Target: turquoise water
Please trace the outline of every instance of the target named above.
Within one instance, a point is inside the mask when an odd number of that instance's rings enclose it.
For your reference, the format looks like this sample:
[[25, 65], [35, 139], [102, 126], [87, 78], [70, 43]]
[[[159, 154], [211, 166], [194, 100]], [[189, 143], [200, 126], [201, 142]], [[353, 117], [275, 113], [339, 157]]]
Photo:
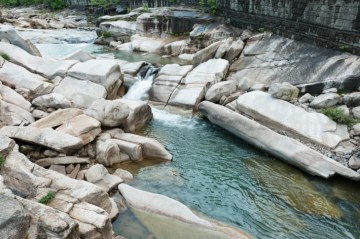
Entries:
[[[256, 238], [276, 239], [315, 238], [321, 239], [338, 238], [360, 238], [360, 187], [358, 183], [339, 178], [332, 180], [324, 180], [307, 175], [294, 168], [268, 156], [227, 132], [203, 119], [195, 117], [189, 118], [171, 114], [154, 109], [154, 119], [145, 129], [142, 133], [147, 136], [155, 138], [165, 145], [174, 157], [174, 162], [157, 165], [148, 165], [126, 164], [122, 166], [136, 174], [135, 180], [131, 185], [141, 189], [166, 195], [180, 201], [196, 211], [239, 228]], [[121, 223], [121, 215], [115, 227], [117, 232], [130, 238], [140, 238], [125, 230]]]
[[[310, 176], [261, 152], [222, 129], [213, 125], [204, 119], [196, 117], [191, 118], [172, 114], [154, 109], [154, 120], [144, 130], [139, 133], [156, 139], [165, 145], [174, 157], [173, 162], [164, 163], [145, 161], [138, 164], [128, 163], [121, 166], [130, 171], [136, 176], [131, 185], [141, 189], [166, 195], [178, 200], [197, 212], [239, 228], [256, 238], [265, 239], [306, 239], [310, 238], [321, 239], [360, 239], [360, 183], [340, 178], [325, 180]], [[119, 216], [118, 220], [114, 222], [114, 231], [131, 239], [143, 239], [152, 234], [137, 220], [137, 217], [128, 211]], [[41, 44], [39, 48], [45, 56], [62, 57], [80, 48], [84, 49], [96, 55], [110, 55], [114, 53], [107, 48], [86, 44]], [[131, 61], [144, 60], [160, 63], [162, 57], [153, 55], [137, 53], [133, 55], [118, 53], [117, 58]]]

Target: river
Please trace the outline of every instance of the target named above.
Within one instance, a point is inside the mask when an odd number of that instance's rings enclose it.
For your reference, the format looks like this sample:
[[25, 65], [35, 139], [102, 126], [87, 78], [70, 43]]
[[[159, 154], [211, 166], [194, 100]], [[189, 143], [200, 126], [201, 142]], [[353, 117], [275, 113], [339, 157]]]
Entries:
[[[130, 185], [145, 190], [166, 195], [180, 201], [196, 212], [239, 228], [255, 238], [266, 239], [306, 239], [310, 238], [321, 239], [356, 239], [360, 238], [360, 187], [359, 183], [337, 177], [330, 180], [326, 180], [310, 176], [261, 152], [222, 129], [197, 116], [192, 117], [173, 114], [153, 108], [154, 118], [152, 122], [138, 133], [147, 136], [152, 137], [164, 144], [174, 157], [172, 162], [158, 162], [144, 161], [140, 163], [126, 163], [121, 166], [134, 174], [135, 179]], [[44, 56], [61, 57], [77, 49], [82, 48], [93, 54], [119, 58], [131, 61], [145, 60], [154, 63], [165, 64], [174, 60], [162, 58], [156, 55], [116, 53], [105, 47], [94, 45], [90, 43], [78, 42], [69, 44], [65, 42], [47, 44], [43, 39], [43, 43], [37, 45]], [[122, 213], [114, 223], [114, 230], [118, 233], [132, 239], [138, 239], [147, 238], [150, 233], [135, 217], [130, 210]]]

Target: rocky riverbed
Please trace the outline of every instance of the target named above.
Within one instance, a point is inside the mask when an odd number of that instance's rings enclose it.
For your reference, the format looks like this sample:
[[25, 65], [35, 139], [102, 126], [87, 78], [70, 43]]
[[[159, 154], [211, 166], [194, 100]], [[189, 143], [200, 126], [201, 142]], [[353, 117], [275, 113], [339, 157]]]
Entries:
[[[356, 181], [360, 181], [360, 153], [358, 149], [360, 136], [359, 111], [360, 102], [358, 76], [360, 69], [358, 56], [321, 48], [287, 39], [268, 32], [258, 33], [231, 27], [208, 15], [192, 9], [137, 9], [126, 15], [99, 18], [98, 43], [105, 44], [121, 52], [141, 52], [160, 55], [164, 60], [171, 57], [185, 60], [179, 64], [151, 64], [145, 61], [130, 62], [109, 56], [93, 55], [80, 49], [65, 56], [53, 58], [43, 56], [33, 43], [91, 43], [95, 37], [92, 32], [83, 31], [79, 37], [70, 38], [71, 30], [59, 37], [57, 33], [62, 30], [47, 30], [80, 27], [82, 17], [39, 15], [25, 11], [11, 17], [3, 13], [0, 31], [1, 130], [0, 186], [5, 208], [12, 207], [18, 209], [5, 212], [3, 220], [4, 232], [12, 238], [54, 237], [59, 238], [106, 238], [121, 237], [113, 232], [111, 221], [116, 219], [125, 202], [156, 238], [191, 238], [251, 238], [245, 232], [198, 216], [184, 205], [168, 197], [139, 190], [127, 185], [134, 176], [120, 167], [126, 162], [159, 161], [172, 161], [173, 155], [155, 139], [136, 134], [153, 119], [151, 105], [161, 109], [188, 114], [200, 112], [212, 122], [271, 155], [312, 175], [329, 178], [337, 174]], [[176, 28], [176, 21], [188, 21], [182, 28]], [[164, 229], [160, 226], [169, 219], [173, 222]], [[334, 210], [330, 214], [337, 218], [341, 214]], [[40, 28], [45, 30], [24, 30], [23, 28]], [[10, 223], [16, 213], [18, 221]], [[109, 197], [120, 192], [122, 197]], [[156, 223], [151, 223], [151, 218], [157, 218]], [[46, 38], [38, 38], [45, 32]]]

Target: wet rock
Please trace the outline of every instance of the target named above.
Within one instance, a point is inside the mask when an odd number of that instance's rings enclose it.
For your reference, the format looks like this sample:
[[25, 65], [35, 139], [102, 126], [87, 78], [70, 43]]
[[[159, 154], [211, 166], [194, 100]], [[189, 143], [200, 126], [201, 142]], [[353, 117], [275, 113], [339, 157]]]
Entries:
[[38, 49], [32, 44], [30, 40], [24, 39], [13, 27], [9, 26], [2, 26], [0, 29], [0, 40], [4, 40], [5, 39], [10, 43], [21, 48], [30, 54], [36, 56], [40, 56], [41, 58], [41, 55]]
[[73, 108], [69, 108], [67, 109], [60, 109], [49, 114], [45, 117], [31, 124], [30, 126], [40, 128], [48, 128], [48, 127], [52, 128], [61, 125], [67, 121], [79, 115], [83, 114], [83, 111], [79, 109]]
[[129, 115], [126, 119], [122, 126], [123, 130], [127, 132], [133, 132], [137, 129], [140, 129], [146, 125], [153, 117], [153, 115], [150, 107], [147, 102], [124, 99], [120, 99], [119, 101], [125, 104], [129, 107]]
[[299, 89], [296, 87], [286, 82], [282, 83], [277, 83], [271, 84], [269, 89], [268, 93], [275, 98], [283, 100], [290, 101], [296, 99], [297, 99], [299, 93]]
[[360, 92], [354, 92], [350, 94], [348, 94], [343, 96], [343, 103], [349, 106], [354, 106], [352, 107], [360, 106]]
[[[127, 204], [133, 209], [138, 219], [153, 232], [155, 237], [160, 238], [171, 238], [178, 235], [182, 237], [189, 238], [196, 234], [198, 239], [213, 238], [218, 238], [216, 237], [227, 239], [233, 238], [244, 239], [249, 239], [250, 237], [243, 232], [217, 222], [215, 223], [199, 217], [192, 212], [189, 208], [177, 201], [168, 197], [158, 194], [142, 191], [125, 184], [119, 184], [119, 191], [125, 199]], [[163, 230], [165, 224], [167, 228], [174, 228], [176, 224], [176, 230]], [[146, 219], [150, 217], [152, 218], [151, 222]]]
[[81, 139], [83, 144], [84, 145], [85, 145], [93, 141], [97, 135], [101, 133], [101, 123], [97, 120], [85, 115], [86, 114], [82, 114], [75, 117], [66, 122], [57, 128], [56, 131], [57, 131], [77, 137]]
[[36, 56], [31, 55], [22, 49], [10, 44], [0, 42], [0, 54], [7, 54], [9, 57], [11, 62], [21, 66], [25, 68], [33, 73], [39, 74], [48, 79], [53, 79], [57, 76], [65, 77], [67, 71], [78, 61], [68, 60], [57, 60], [50, 58], [43, 58]]
[[100, 121], [103, 126], [112, 127], [116, 127], [121, 126], [129, 115], [130, 114], [130, 110], [127, 104], [120, 100], [114, 100], [110, 101], [110, 100], [99, 99], [95, 101], [94, 101], [90, 107], [85, 111], [85, 114]]
[[311, 107], [316, 109], [327, 108], [328, 108], [337, 104], [340, 102], [340, 97], [338, 94], [334, 93], [329, 93], [325, 94], [322, 94], [316, 97], [311, 101], [310, 106]]
[[44, 128], [44, 129], [33, 127], [24, 127], [6, 126], [0, 129], [0, 135], [4, 135], [14, 139], [20, 140], [34, 144], [35, 144], [50, 148], [60, 152], [64, 152], [65, 153], [73, 151], [82, 147], [83, 145], [80, 139], [73, 136], [56, 131], [49, 128]]
[[217, 105], [213, 103], [204, 101], [200, 104], [199, 109], [209, 120], [239, 137], [247, 142], [259, 147], [263, 150], [278, 158], [299, 168], [311, 174], [326, 178], [332, 177], [335, 173], [354, 180], [360, 180], [360, 175], [350, 169], [310, 148], [301, 143], [300, 142], [286, 136], [281, 135], [264, 126], [237, 113], [230, 110], [225, 107]]
[[61, 94], [66, 97], [69, 101], [73, 102], [74, 106], [80, 108], [86, 108], [90, 107], [93, 102], [98, 99], [106, 98], [107, 94], [106, 89], [102, 86], [89, 81], [78, 80], [71, 77], [67, 77], [62, 80], [60, 84], [55, 87], [53, 92]]
[[124, 181], [120, 178], [116, 176], [109, 174], [107, 170], [104, 166], [100, 164], [95, 164], [97, 165], [94, 165], [86, 171], [85, 176], [86, 180], [96, 185], [102, 189], [106, 192], [108, 192], [117, 187], [117, 185], [123, 182]]
[[319, 113], [311, 113], [307, 112], [303, 109], [285, 101], [273, 98], [269, 94], [258, 91], [254, 91], [240, 96], [237, 101], [237, 110], [250, 116], [256, 120], [271, 128], [275, 128], [281, 131], [286, 130], [287, 135], [291, 135], [295, 138], [300, 137], [308, 141], [317, 143], [332, 148], [336, 147], [342, 140], [349, 139], [349, 137], [346, 126], [337, 125], [336, 123], [324, 115]]
[[229, 96], [233, 93], [237, 91], [237, 81], [224, 81], [222, 82], [217, 83], [213, 85], [212, 85], [206, 93], [205, 98], [208, 101], [215, 102], [219, 102], [221, 98], [221, 97], [225, 96], [225, 97]]
[[138, 135], [126, 133], [123, 133], [116, 130], [110, 130], [106, 132], [106, 133], [110, 134], [112, 138], [136, 144], [141, 146], [142, 152], [143, 157], [146, 158], [150, 159], [155, 158], [167, 160], [171, 160], [172, 159], [172, 155], [166, 150], [164, 146], [157, 141], [157, 140]]
[[133, 176], [129, 171], [121, 169], [122, 168], [118, 168], [113, 174], [114, 175], [121, 178], [125, 183], [129, 183], [129, 182], [133, 181]]
[[80, 49], [64, 57], [63, 60], [76, 60], [80, 62], [83, 62], [88, 61], [96, 58], [90, 54], [89, 53], [85, 51]]
[[45, 108], [63, 109], [67, 108], [71, 108], [72, 105], [70, 101], [66, 99], [63, 95], [56, 93], [50, 93], [52, 94], [44, 95], [40, 96], [36, 98], [32, 101], [32, 104], [38, 107]]

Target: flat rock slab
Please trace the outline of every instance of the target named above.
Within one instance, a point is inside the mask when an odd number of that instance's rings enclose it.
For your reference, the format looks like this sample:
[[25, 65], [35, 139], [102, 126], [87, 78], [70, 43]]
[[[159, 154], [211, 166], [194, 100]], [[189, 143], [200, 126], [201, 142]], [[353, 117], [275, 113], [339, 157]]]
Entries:
[[47, 82], [47, 79], [39, 75], [33, 73], [22, 67], [10, 62], [6, 61], [0, 69], [0, 79], [3, 84], [9, 86], [13, 88], [21, 88], [29, 90], [32, 96], [36, 96], [48, 93], [52, 90], [53, 84]]
[[52, 128], [58, 126], [75, 117], [79, 115], [83, 114], [83, 111], [79, 109], [73, 108], [70, 108], [66, 109], [61, 109], [53, 112], [47, 116], [35, 122], [30, 125], [31, 127], [44, 128]]
[[89, 81], [79, 80], [71, 77], [67, 77], [62, 80], [60, 84], [55, 87], [53, 92], [61, 94], [66, 97], [69, 101], [73, 102], [76, 107], [82, 108], [86, 108], [90, 107], [93, 102], [98, 99], [106, 98], [107, 94], [106, 89], [102, 86], [98, 84]]
[[254, 91], [241, 95], [237, 100], [237, 110], [246, 114], [265, 125], [267, 125], [271, 128], [275, 128], [279, 130], [288, 132], [312, 142], [332, 148], [334, 148], [342, 141], [349, 139], [349, 135], [346, 126], [337, 124], [326, 116], [319, 113], [309, 113], [302, 108], [285, 101], [273, 98], [270, 94], [259, 91]]
[[0, 135], [4, 135], [14, 139], [20, 140], [34, 144], [35, 144], [50, 148], [60, 152], [67, 153], [78, 149], [83, 146], [81, 139], [67, 134], [56, 131], [52, 129], [48, 128], [25, 127], [6, 126], [0, 129]]
[[86, 164], [90, 163], [90, 162], [89, 158], [82, 158], [71, 156], [65, 156], [63, 157], [45, 158], [43, 158], [39, 160], [36, 161], [36, 164], [43, 167], [47, 167], [53, 165], [60, 165], [77, 164], [81, 164], [86, 163]]
[[199, 104], [199, 110], [213, 123], [223, 128], [249, 143], [288, 163], [293, 165], [311, 174], [325, 178], [329, 178], [337, 174], [358, 181], [360, 180], [360, 174], [323, 155], [318, 152], [291, 138], [279, 134], [255, 121], [248, 118], [225, 107], [206, 101]]
[[24, 50], [20, 48], [10, 44], [2, 42], [0, 42], [0, 54], [7, 54], [12, 62], [25, 68], [34, 73], [39, 74], [43, 76], [48, 79], [53, 79], [57, 76], [65, 77], [67, 72], [77, 61], [69, 60], [57, 60], [50, 58], [44, 58], [36, 56], [31, 55]]
[[196, 215], [185, 205], [171, 198], [162, 195], [139, 190], [123, 183], [118, 186], [119, 190], [126, 202], [134, 211], [138, 219], [158, 238], [193, 238], [195, 234], [197, 239], [203, 239], [212, 238], [217, 239], [250, 239], [251, 237], [239, 230], [223, 224], [206, 220]]

